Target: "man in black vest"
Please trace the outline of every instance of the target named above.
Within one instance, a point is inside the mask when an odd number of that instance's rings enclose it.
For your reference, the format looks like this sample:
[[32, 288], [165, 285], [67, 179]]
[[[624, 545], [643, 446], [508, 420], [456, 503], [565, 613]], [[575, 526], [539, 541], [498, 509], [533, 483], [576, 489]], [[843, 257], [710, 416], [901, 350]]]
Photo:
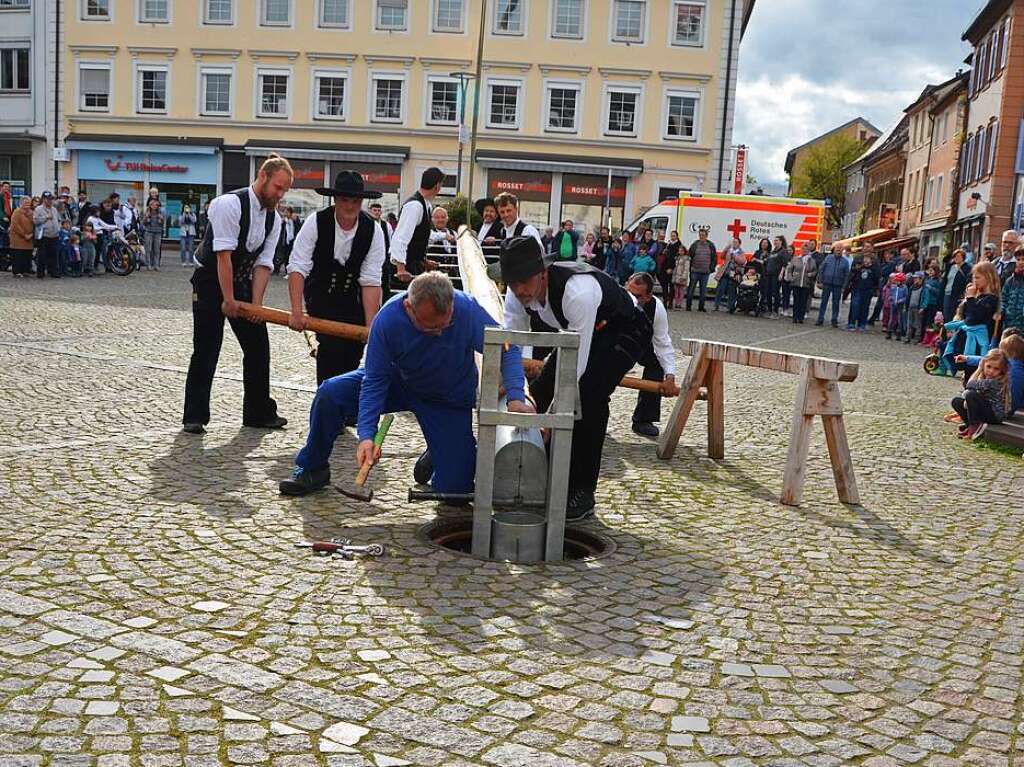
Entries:
[[286, 159], [272, 154], [262, 165], [255, 182], [249, 187], [219, 196], [210, 203], [208, 225], [195, 257], [199, 265], [192, 275], [193, 344], [194, 348], [187, 374], [183, 422], [186, 433], [202, 434], [210, 419], [209, 399], [223, 338], [225, 316], [243, 351], [243, 425], [264, 428], [283, 428], [287, 421], [277, 415], [276, 403], [270, 396], [270, 353], [267, 329], [263, 324], [246, 321], [239, 316], [238, 300], [261, 305], [270, 276], [281, 224], [276, 207], [291, 186], [294, 173]]
[[394, 267], [390, 260], [392, 230], [389, 223], [382, 216], [382, 204], [375, 201], [368, 206], [369, 215], [377, 222], [383, 232], [385, 249], [385, 258], [381, 281], [382, 295], [381, 304], [385, 303], [390, 298], [392, 278], [394, 273]]
[[544, 250], [540, 235], [537, 229], [519, 218], [519, 201], [516, 196], [508, 192], [503, 192], [493, 199], [500, 221], [490, 229], [490, 235], [496, 237], [499, 241], [515, 237], [528, 236], [534, 237]]
[[437, 269], [437, 263], [426, 258], [429, 238], [432, 229], [431, 218], [432, 208], [431, 201], [441, 190], [445, 174], [440, 168], [432, 167], [422, 173], [420, 188], [404, 204], [400, 212], [398, 224], [391, 242], [391, 260], [396, 265], [396, 278], [404, 283], [408, 283], [416, 275], [426, 270]]
[[675, 380], [676, 365], [674, 347], [669, 332], [668, 314], [661, 300], [653, 295], [654, 279], [648, 272], [635, 273], [627, 282], [626, 288], [634, 298], [652, 325], [652, 345], [647, 348], [639, 361], [643, 368], [643, 379], [660, 383], [660, 394], [639, 392], [633, 416], [632, 428], [635, 433], [652, 438], [659, 437], [659, 428], [654, 424], [660, 420], [661, 404], [661, 394], [670, 395], [676, 391]]
[[[506, 240], [502, 243], [500, 261], [487, 270], [492, 277], [499, 276], [507, 286], [504, 323], [507, 329], [530, 330], [533, 317], [549, 329], [576, 332], [580, 338], [577, 372], [581, 418], [575, 424], [572, 440], [570, 472], [568, 482], [567, 519], [579, 520], [593, 513], [594, 498], [609, 415], [609, 399], [620, 380], [642, 356], [651, 343], [651, 324], [629, 293], [608, 275], [584, 263], [572, 262], [553, 263], [553, 257], [544, 255], [534, 237], [525, 236]], [[553, 399], [556, 352], [548, 356], [541, 373], [530, 388], [539, 412], [547, 410]]]
[[[303, 310], [303, 296], [310, 316], [369, 327], [381, 304], [381, 285], [385, 251], [384, 235], [378, 223], [361, 209], [363, 199], [378, 199], [382, 193], [365, 190], [363, 177], [358, 172], [342, 171], [337, 174], [333, 188], [319, 188], [319, 194], [333, 197], [335, 204], [307, 218], [295, 240], [288, 267], [289, 293], [291, 307], [290, 328], [299, 331], [305, 330], [307, 320]], [[317, 383], [359, 368], [365, 344], [317, 333]]]

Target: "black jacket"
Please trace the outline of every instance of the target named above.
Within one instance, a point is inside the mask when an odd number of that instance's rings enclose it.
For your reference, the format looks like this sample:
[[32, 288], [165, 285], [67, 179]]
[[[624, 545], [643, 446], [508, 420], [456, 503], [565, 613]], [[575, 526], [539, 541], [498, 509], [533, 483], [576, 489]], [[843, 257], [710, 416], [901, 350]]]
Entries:
[[[967, 285], [971, 278], [971, 267], [965, 263], [959, 268], [959, 272], [954, 281], [952, 291], [947, 293], [946, 287], [950, 270], [957, 268], [954, 262], [951, 259], [943, 273], [943, 295], [950, 295], [954, 306], [958, 304], [964, 295]], [[945, 320], [950, 321], [954, 318], [950, 317]]]

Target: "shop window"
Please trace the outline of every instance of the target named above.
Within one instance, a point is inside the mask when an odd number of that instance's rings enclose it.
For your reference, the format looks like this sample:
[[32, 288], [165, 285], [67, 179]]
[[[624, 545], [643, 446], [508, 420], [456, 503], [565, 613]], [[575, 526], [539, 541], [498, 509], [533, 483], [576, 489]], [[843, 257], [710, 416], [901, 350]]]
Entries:
[[488, 89], [488, 95], [487, 124], [489, 128], [515, 129], [519, 128], [519, 98], [520, 84], [512, 82], [490, 82]]
[[111, 0], [81, 0], [82, 4], [82, 16], [83, 20], [94, 20], [109, 21], [111, 17]]
[[170, 12], [170, 0], [138, 0], [139, 4], [139, 21], [143, 23], [168, 23]]
[[0, 92], [10, 93], [25, 92], [30, 91], [30, 49], [25, 47], [0, 48]]
[[226, 116], [231, 114], [231, 82], [232, 74], [230, 70], [203, 69], [201, 73], [201, 83], [202, 115]]
[[430, 79], [429, 84], [429, 107], [427, 122], [432, 124], [451, 125], [456, 125], [457, 121], [459, 97], [459, 87], [457, 82], [453, 80]]
[[289, 26], [291, 22], [291, 0], [261, 0], [261, 24], [267, 26]]
[[211, 24], [232, 24], [234, 20], [233, 8], [234, 0], [204, 0], [204, 23]]
[[665, 138], [672, 139], [695, 140], [697, 135], [697, 119], [699, 99], [699, 95], [694, 93], [669, 91], [666, 95], [666, 113]]
[[494, 7], [494, 23], [493, 30], [496, 35], [523, 35], [524, 7], [526, 0], [495, 0]]
[[284, 118], [288, 116], [289, 108], [289, 73], [277, 71], [263, 71], [258, 73], [258, 117]]
[[703, 45], [705, 4], [701, 2], [676, 2], [673, 7], [673, 37], [672, 41], [674, 45], [699, 46]]
[[167, 113], [167, 84], [168, 72], [165, 67], [146, 66], [137, 68], [137, 111], [143, 113]]
[[548, 86], [546, 129], [550, 131], [565, 132], [578, 132], [578, 122], [580, 86], [573, 84], [552, 84]]
[[315, 77], [315, 117], [321, 119], [344, 120], [346, 116], [347, 77], [343, 74], [337, 73], [317, 73]]
[[461, 33], [463, 29], [463, 17], [464, 5], [463, 0], [434, 0], [433, 28], [434, 32], [444, 32]]
[[404, 79], [385, 76], [374, 76], [373, 81], [373, 122], [403, 122]]
[[81, 111], [97, 111], [104, 112], [109, 111], [110, 99], [110, 65], [90, 65], [82, 64], [79, 68], [79, 82], [80, 98], [79, 107]]
[[584, 0], [553, 0], [552, 5], [552, 37], [575, 39], [582, 39], [584, 27]]
[[349, 0], [319, 0], [319, 24], [322, 27], [337, 28], [349, 28]]
[[29, 10], [30, 0], [0, 0], [0, 10]]
[[636, 122], [640, 91], [633, 89], [612, 88], [608, 90], [606, 130], [607, 135], [635, 136], [637, 132]]
[[638, 43], [644, 43], [645, 16], [646, 6], [645, 0], [614, 0], [613, 40], [617, 42]]
[[377, 4], [376, 23], [376, 29], [384, 31], [407, 31], [408, 0], [376, 0]]

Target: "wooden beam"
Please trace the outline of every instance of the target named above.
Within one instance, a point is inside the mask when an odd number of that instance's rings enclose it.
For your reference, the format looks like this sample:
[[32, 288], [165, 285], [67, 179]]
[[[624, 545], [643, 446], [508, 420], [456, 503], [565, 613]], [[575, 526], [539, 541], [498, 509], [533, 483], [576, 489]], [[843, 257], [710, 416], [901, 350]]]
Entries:
[[811, 374], [811, 360], [804, 360], [791, 419], [791, 430], [787, 456], [784, 468], [784, 475], [781, 502], [786, 505], [798, 506], [801, 500], [806, 472], [806, 465], [814, 416], [806, 414], [809, 392], [815, 380]]
[[702, 394], [709, 396], [704, 386], [709, 363], [704, 347], [700, 345], [691, 358], [683, 380], [684, 392], [676, 402], [672, 413], [667, 422], [658, 444], [657, 454], [660, 459], [665, 460], [672, 458], [695, 402]]
[[[365, 343], [368, 338], [369, 329], [363, 326], [328, 320], [307, 316], [307, 330], [331, 336]], [[257, 306], [247, 302], [239, 302], [240, 312], [245, 319], [255, 319], [274, 324], [288, 326], [290, 317], [290, 312], [270, 307]]]
[[724, 362], [712, 359], [709, 363], [706, 379], [707, 393], [707, 408], [708, 454], [710, 458], [717, 460], [723, 459], [725, 454], [724, 437]]
[[859, 373], [859, 364], [830, 359], [724, 343], [706, 341], [698, 339], [683, 339], [678, 342], [678, 348], [682, 354], [692, 356], [700, 345], [704, 345], [710, 359], [736, 364], [798, 375], [802, 373], [804, 362], [810, 362], [813, 366], [813, 377], [825, 380], [852, 381], [856, 379]]

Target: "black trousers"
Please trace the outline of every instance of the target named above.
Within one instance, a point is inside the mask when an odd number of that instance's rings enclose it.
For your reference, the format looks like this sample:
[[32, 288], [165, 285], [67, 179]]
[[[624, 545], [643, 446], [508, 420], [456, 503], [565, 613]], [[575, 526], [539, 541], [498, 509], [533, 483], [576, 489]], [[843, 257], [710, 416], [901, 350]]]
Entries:
[[[661, 396], [639, 391], [636, 406], [633, 413], [632, 419], [634, 423], [655, 423], [660, 421]], [[643, 367], [643, 380], [660, 382], [664, 381], [664, 371], [652, 349], [648, 349], [638, 361]]]
[[[571, 462], [568, 484], [570, 493], [578, 489], [594, 491], [597, 484], [609, 416], [610, 398], [622, 377], [632, 368], [651, 344], [651, 324], [638, 308], [633, 318], [607, 325], [601, 330], [594, 333], [586, 368], [579, 382], [581, 418], [575, 422], [571, 445]], [[553, 401], [557, 352], [547, 358], [542, 374], [529, 386], [539, 412], [545, 412]]]
[[[225, 317], [221, 310], [222, 296], [218, 285], [203, 280], [194, 285], [192, 308], [193, 318], [193, 349], [186, 381], [183, 423], [208, 424], [210, 419], [210, 398], [213, 381], [223, 340]], [[244, 391], [242, 421], [247, 424], [260, 424], [275, 418], [277, 414], [276, 402], [270, 397], [270, 349], [266, 325], [239, 318], [227, 320], [243, 352], [243, 383]]]
[[36, 258], [37, 262], [36, 267], [36, 276], [39, 278], [44, 278], [48, 270], [51, 277], [60, 277], [58, 237], [45, 237], [40, 239]]
[[792, 295], [793, 317], [795, 322], [802, 322], [805, 318], [807, 309], [811, 299], [811, 294], [812, 288], [800, 287], [792, 286]]
[[355, 370], [359, 367], [365, 345], [361, 342], [342, 339], [317, 333], [318, 343], [316, 361], [317, 382], [318, 386], [326, 380]]
[[953, 408], [960, 416], [964, 424], [970, 425], [989, 424], [999, 423], [1000, 421], [995, 415], [990, 404], [981, 393], [973, 390], [966, 390], [963, 397], [957, 396], [952, 399], [951, 404]]
[[32, 251], [29, 249], [11, 249], [10, 252], [12, 259], [12, 274], [30, 274], [32, 270]]

